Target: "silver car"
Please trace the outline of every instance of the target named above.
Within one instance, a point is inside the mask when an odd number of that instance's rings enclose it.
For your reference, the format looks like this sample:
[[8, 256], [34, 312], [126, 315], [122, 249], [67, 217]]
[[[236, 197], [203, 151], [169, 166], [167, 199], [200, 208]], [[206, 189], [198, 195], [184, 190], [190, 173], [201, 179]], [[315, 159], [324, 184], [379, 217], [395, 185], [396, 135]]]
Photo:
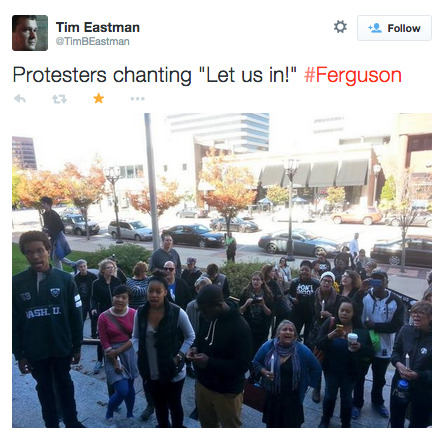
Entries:
[[[140, 221], [136, 220], [132, 221], [123, 221], [119, 221], [121, 239], [130, 239], [138, 241], [151, 241], [153, 237], [152, 229], [145, 225]], [[108, 227], [108, 231], [115, 240], [117, 237], [117, 221], [111, 221]]]

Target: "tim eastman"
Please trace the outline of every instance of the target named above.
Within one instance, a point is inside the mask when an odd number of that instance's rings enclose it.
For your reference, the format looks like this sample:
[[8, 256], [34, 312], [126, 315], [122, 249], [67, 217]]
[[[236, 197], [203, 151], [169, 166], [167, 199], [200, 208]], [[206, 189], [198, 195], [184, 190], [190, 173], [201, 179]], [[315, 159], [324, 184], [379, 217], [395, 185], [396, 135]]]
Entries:
[[[114, 24], [110, 23], [106, 24], [95, 24], [91, 22], [84, 22], [84, 32], [109, 32], [113, 33], [128, 32], [140, 32], [140, 25], [136, 24]], [[66, 22], [56, 22], [59, 32], [80, 32], [80, 24], [70, 24]]]

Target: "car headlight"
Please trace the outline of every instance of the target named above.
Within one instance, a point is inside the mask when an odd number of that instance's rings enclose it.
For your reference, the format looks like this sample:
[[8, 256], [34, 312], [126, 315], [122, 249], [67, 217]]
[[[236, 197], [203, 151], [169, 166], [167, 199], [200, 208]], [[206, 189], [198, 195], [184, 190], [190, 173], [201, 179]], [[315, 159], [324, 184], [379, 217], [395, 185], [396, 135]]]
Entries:
[[213, 237], [208, 237], [208, 240], [211, 241], [216, 241], [217, 239]]

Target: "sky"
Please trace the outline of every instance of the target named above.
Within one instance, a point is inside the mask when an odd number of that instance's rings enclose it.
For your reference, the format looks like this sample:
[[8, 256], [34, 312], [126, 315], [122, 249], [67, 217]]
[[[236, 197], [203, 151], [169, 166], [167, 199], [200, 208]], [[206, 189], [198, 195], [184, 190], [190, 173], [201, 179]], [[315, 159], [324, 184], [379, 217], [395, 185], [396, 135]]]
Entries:
[[[140, 163], [146, 161], [146, 145], [144, 113], [127, 113], [111, 111], [97, 114], [86, 113], [71, 115], [64, 112], [50, 114], [52, 119], [27, 119], [25, 124], [20, 120], [14, 120], [12, 130], [13, 136], [32, 137], [36, 153], [38, 168], [56, 172], [62, 169], [65, 162], [72, 162], [82, 167], [90, 164], [96, 155], [102, 158], [104, 166], [126, 163]], [[274, 152], [305, 147], [311, 140], [312, 120], [328, 116], [321, 113], [317, 115], [309, 115], [287, 112], [286, 113], [270, 115], [270, 151]], [[389, 134], [394, 116], [390, 114], [370, 115], [363, 114], [355, 115], [351, 113], [346, 117], [348, 129], [353, 135], [376, 133], [380, 134], [385, 133]], [[152, 136], [153, 144], [160, 143], [166, 134], [165, 116], [161, 114], [152, 114]], [[172, 160], [176, 157], [180, 158], [181, 152], [178, 145], [178, 151], [170, 152]]]

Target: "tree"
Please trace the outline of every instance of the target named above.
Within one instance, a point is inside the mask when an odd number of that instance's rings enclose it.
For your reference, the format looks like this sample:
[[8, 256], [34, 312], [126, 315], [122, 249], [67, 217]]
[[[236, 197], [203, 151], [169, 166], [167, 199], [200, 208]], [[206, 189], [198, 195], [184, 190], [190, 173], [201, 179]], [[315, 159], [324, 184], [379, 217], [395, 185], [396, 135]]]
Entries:
[[16, 195], [19, 197], [21, 204], [25, 207], [33, 208], [39, 211], [39, 218], [41, 225], [43, 225], [42, 216], [42, 208], [40, 200], [42, 196], [47, 196], [51, 198], [54, 204], [56, 204], [66, 200], [66, 189], [58, 174], [55, 174], [48, 171], [43, 171], [27, 170], [23, 172], [22, 178], [18, 183], [16, 189]]
[[329, 187], [327, 190], [327, 195], [326, 200], [332, 205], [341, 205], [342, 207], [345, 200], [345, 191], [344, 187]]
[[100, 161], [96, 160], [90, 167], [88, 174], [83, 174], [76, 165], [69, 163], [65, 163], [65, 168], [62, 174], [63, 185], [66, 189], [67, 198], [80, 210], [84, 220], [88, 241], [90, 238], [90, 233], [88, 225], [88, 210], [91, 204], [99, 202], [105, 192], [105, 183], [106, 179], [104, 175]]
[[[181, 196], [177, 194], [177, 191], [179, 186], [177, 182], [168, 182], [165, 177], [160, 177], [161, 189], [156, 192], [157, 205], [157, 216], [159, 217], [168, 209], [173, 206], [175, 206], [181, 201]], [[129, 196], [130, 204], [137, 210], [143, 213], [151, 214], [150, 195], [149, 187], [147, 186], [142, 191], [137, 194], [130, 194]]]
[[406, 250], [406, 237], [409, 228], [419, 214], [419, 211], [412, 207], [414, 199], [417, 199], [417, 186], [412, 178], [412, 174], [409, 169], [403, 169], [396, 174], [398, 175], [394, 178], [396, 193], [394, 202], [395, 212], [395, 218], [399, 224], [401, 230], [402, 242], [401, 271], [403, 273], [405, 272]]
[[274, 205], [279, 205], [287, 202], [289, 197], [288, 194], [288, 190], [285, 188], [278, 185], [272, 185], [272, 186], [268, 188], [266, 196]]
[[24, 177], [23, 171], [19, 169], [15, 166], [13, 164], [12, 169], [12, 204], [13, 208], [17, 208], [21, 202], [18, 190], [21, 181]]
[[227, 231], [230, 232], [230, 220], [236, 216], [240, 210], [251, 204], [255, 198], [256, 190], [250, 189], [255, 187], [257, 182], [254, 177], [247, 168], [243, 168], [230, 166], [222, 150], [217, 151], [215, 148], [211, 148], [207, 153], [207, 160], [205, 161], [203, 170], [201, 171], [200, 178], [205, 181], [214, 188], [204, 198], [208, 205], [215, 207], [224, 218], [227, 225]]
[[397, 188], [395, 178], [391, 174], [386, 180], [385, 184], [382, 189], [380, 199], [379, 209], [386, 215], [389, 211], [393, 211], [396, 207]]

